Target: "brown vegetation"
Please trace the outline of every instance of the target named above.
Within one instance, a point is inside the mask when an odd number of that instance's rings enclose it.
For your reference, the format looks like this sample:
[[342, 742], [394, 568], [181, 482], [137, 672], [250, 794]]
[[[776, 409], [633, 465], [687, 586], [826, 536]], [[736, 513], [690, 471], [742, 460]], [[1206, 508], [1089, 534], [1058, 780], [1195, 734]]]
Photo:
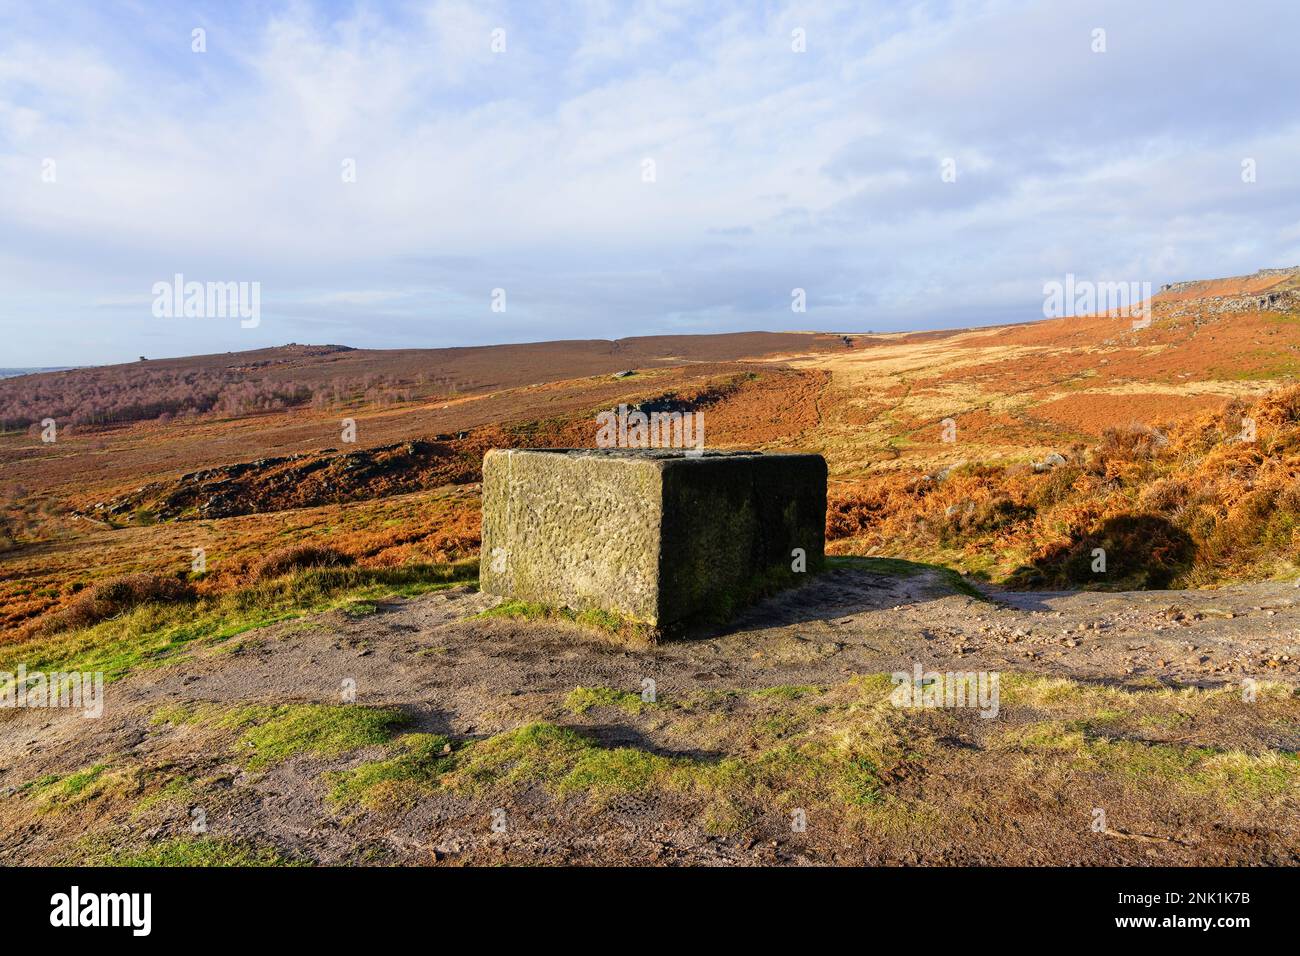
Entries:
[[190, 585], [177, 577], [151, 573], [135, 573], [114, 578], [95, 584], [84, 590], [64, 608], [48, 616], [43, 623], [43, 630], [49, 633], [86, 627], [115, 616], [147, 602], [168, 603], [192, 598], [194, 593]]
[[0, 432], [23, 429], [52, 417], [62, 429], [209, 415], [226, 418], [310, 406], [316, 410], [381, 406], [410, 401], [433, 402], [503, 388], [612, 372], [626, 368], [671, 365], [689, 351], [693, 360], [728, 361], [782, 351], [844, 348], [835, 336], [788, 333], [743, 333], [713, 336], [655, 336], [614, 341], [552, 342], [475, 348], [374, 351], [335, 346], [288, 346], [242, 353], [150, 361], [36, 374], [0, 380]]
[[[1255, 462], [1233, 440], [1247, 404], [1288, 379], [1290, 355], [1300, 355], [1300, 322], [1283, 313], [1171, 314], [1157, 302], [1154, 324], [1138, 333], [1113, 317], [1087, 317], [996, 329], [887, 336], [788, 334], [701, 336], [387, 352], [301, 346], [28, 376], [0, 383], [0, 405], [66, 400], [73, 419], [83, 394], [103, 403], [87, 420], [48, 444], [13, 431], [0, 435], [0, 630], [26, 630], [100, 581], [136, 572], [187, 576], [193, 547], [206, 548], [209, 572], [193, 584], [202, 595], [237, 586], [268, 551], [299, 543], [331, 548], [365, 568], [472, 557], [478, 549], [478, 467], [488, 447], [592, 445], [595, 412], [621, 404], [705, 410], [709, 446], [821, 451], [831, 466], [831, 551], [920, 558], [1023, 584], [1106, 587], [1205, 584], [1288, 571], [1295, 556], [1289, 522], [1297, 499], [1286, 454], [1268, 443], [1291, 427], [1260, 416]], [[230, 405], [194, 403], [133, 424], [126, 401], [182, 401], [210, 386], [230, 387]], [[1214, 434], [1192, 449], [1188, 415], [1217, 423]], [[358, 445], [341, 444], [340, 418], [356, 420]], [[950, 417], [958, 424], [958, 442], [942, 443], [940, 422]], [[1111, 558], [1104, 577], [1090, 570], [1098, 546]], [[1051, 451], [1066, 462], [1034, 471]]]
[[[1131, 588], [1204, 585], [1293, 571], [1300, 559], [1300, 387], [1290, 387], [1250, 405], [1240, 402], [1187, 423], [1164, 429], [1143, 425], [1109, 429], [1092, 449], [1076, 448], [1063, 463], [1035, 468], [1025, 464], [964, 465], [933, 476], [893, 474], [833, 490], [827, 529], [835, 553], [876, 553], [943, 560], [987, 576], [1025, 586]], [[1105, 550], [1105, 570], [1094, 568], [1095, 548]]]
[[310, 544], [298, 544], [277, 549], [267, 554], [253, 564], [249, 576], [250, 581], [257, 582], [268, 580], [296, 571], [312, 568], [345, 566], [353, 563], [353, 558], [332, 547]]

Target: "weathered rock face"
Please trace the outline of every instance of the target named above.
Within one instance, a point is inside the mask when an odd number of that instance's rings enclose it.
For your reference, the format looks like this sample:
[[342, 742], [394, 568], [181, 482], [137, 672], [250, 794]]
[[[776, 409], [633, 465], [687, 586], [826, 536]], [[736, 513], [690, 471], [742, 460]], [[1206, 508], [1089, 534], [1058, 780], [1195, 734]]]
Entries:
[[822, 456], [721, 451], [693, 455], [673, 450], [495, 449], [486, 454], [483, 466], [483, 518], [480, 585], [485, 592], [580, 610], [601, 609], [661, 628], [698, 618], [721, 619], [766, 591], [801, 582], [805, 574], [791, 569], [801, 548], [809, 574], [823, 562], [827, 469]]

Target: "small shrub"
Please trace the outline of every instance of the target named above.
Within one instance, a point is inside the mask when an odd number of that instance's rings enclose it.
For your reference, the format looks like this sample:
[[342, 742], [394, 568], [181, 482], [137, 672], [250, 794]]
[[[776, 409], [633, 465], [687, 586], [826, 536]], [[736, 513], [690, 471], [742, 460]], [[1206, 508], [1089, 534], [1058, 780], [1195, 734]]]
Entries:
[[1039, 509], [1045, 509], [1067, 501], [1075, 493], [1075, 484], [1084, 474], [1083, 469], [1076, 464], [1067, 464], [1056, 467], [1041, 477], [1034, 487], [1031, 498], [1033, 505]]
[[1289, 484], [1279, 493], [1276, 504], [1279, 510], [1292, 514], [1300, 515], [1300, 480]]
[[1179, 478], [1165, 478], [1157, 481], [1143, 490], [1138, 499], [1138, 506], [1144, 510], [1155, 513], [1174, 514], [1187, 503], [1190, 493], [1188, 482]]
[[119, 577], [97, 583], [84, 590], [66, 607], [49, 616], [43, 628], [48, 633], [71, 629], [87, 627], [120, 614], [146, 602], [171, 603], [192, 599], [194, 595], [193, 589], [177, 577], [147, 573], [139, 573]]
[[939, 529], [940, 540], [946, 543], [970, 536], [994, 533], [1020, 522], [1032, 519], [1036, 510], [1030, 505], [1021, 504], [1006, 496], [997, 496], [992, 498], [952, 506]]
[[828, 502], [826, 535], [828, 540], [854, 537], [867, 531], [884, 516], [882, 504], [877, 501], [869, 501], [853, 498], [833, 498]]
[[252, 566], [249, 577], [254, 582], [270, 580], [301, 569], [347, 566], [353, 564], [353, 558], [331, 547], [307, 544], [286, 547], [269, 552]]
[[1168, 445], [1167, 437], [1158, 429], [1147, 425], [1133, 424], [1123, 428], [1107, 428], [1103, 433], [1102, 439], [1093, 452], [1095, 456], [1100, 462], [1134, 462], [1147, 461], [1159, 457]]
[[[1017, 571], [1018, 583], [1036, 586], [1042, 584], [1151, 589], [1165, 588], [1190, 567], [1196, 556], [1196, 545], [1187, 533], [1161, 516], [1145, 514], [1124, 514], [1107, 518], [1097, 527], [1069, 544], [1052, 548], [1030, 568]], [[1105, 551], [1106, 568], [1104, 572], [1093, 572], [1094, 550], [1099, 548]]]

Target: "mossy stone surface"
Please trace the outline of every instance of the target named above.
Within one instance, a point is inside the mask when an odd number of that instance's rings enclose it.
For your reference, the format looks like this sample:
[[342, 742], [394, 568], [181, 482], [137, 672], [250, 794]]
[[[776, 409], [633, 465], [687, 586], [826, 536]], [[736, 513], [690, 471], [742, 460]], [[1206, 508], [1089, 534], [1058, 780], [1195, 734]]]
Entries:
[[795, 549], [803, 549], [808, 573], [818, 570], [823, 562], [827, 468], [818, 455], [711, 452], [696, 454], [665, 450], [514, 449], [488, 451], [483, 466], [483, 521], [480, 585], [484, 592], [581, 610], [600, 609], [661, 628], [694, 619], [724, 619], [760, 595], [803, 579], [792, 568]]

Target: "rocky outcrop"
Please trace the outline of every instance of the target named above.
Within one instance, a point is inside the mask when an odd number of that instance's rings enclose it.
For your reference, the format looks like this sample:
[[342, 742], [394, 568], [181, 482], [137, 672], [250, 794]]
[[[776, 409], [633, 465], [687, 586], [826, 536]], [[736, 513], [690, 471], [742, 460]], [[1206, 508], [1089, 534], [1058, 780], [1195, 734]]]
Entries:
[[91, 514], [105, 519], [141, 515], [154, 520], [175, 520], [221, 518], [387, 496], [477, 479], [477, 456], [462, 451], [449, 442], [416, 440], [342, 453], [330, 448], [318, 453], [265, 458], [186, 473], [173, 481], [156, 482], [96, 505]]
[[[1300, 267], [1259, 270], [1250, 276], [1232, 280], [1199, 280], [1165, 284], [1152, 303], [1161, 317], [1201, 316], [1260, 311], [1288, 312], [1300, 310]], [[1274, 283], [1260, 280], [1277, 279]]]

